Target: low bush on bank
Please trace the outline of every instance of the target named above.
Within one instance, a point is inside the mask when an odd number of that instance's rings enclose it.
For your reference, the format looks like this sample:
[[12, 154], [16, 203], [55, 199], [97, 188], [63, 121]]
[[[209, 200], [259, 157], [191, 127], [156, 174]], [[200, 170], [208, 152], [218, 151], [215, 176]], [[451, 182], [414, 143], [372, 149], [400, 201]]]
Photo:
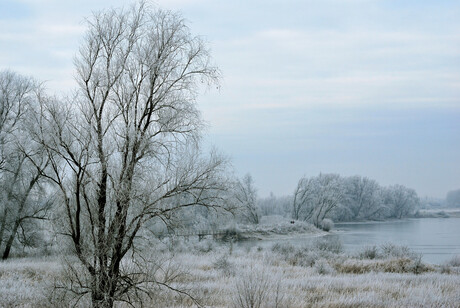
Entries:
[[417, 274], [434, 271], [432, 267], [422, 263], [420, 259], [397, 258], [397, 259], [368, 260], [349, 259], [339, 263], [335, 263], [335, 268], [339, 273], [346, 274], [361, 274], [373, 272], [398, 273], [412, 273]]
[[323, 252], [329, 252], [335, 254], [339, 254], [343, 252], [343, 247], [342, 243], [339, 239], [338, 237], [330, 237], [324, 238], [326, 237], [321, 237], [314, 241], [313, 247]]
[[455, 255], [455, 256], [451, 258], [451, 259], [446, 262], [447, 265], [454, 267], [460, 267], [460, 255]]
[[334, 228], [334, 222], [330, 219], [324, 219], [321, 223], [321, 229], [324, 231], [328, 232]]

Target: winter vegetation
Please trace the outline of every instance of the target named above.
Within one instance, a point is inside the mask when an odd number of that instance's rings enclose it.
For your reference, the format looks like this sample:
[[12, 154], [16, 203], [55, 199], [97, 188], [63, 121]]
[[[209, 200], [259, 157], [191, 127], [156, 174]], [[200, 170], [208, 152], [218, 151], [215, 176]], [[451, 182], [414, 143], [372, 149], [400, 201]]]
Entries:
[[[216, 242], [210, 239], [184, 241], [180, 239], [165, 239], [161, 242], [155, 240], [155, 250], [150, 252], [150, 263], [139, 275], [150, 276], [150, 281], [168, 281], [177, 291], [160, 284], [152, 284], [146, 280], [139, 288], [151, 288], [150, 295], [142, 297], [144, 306], [177, 307], [189, 307], [199, 305], [210, 307], [397, 307], [458, 307], [458, 287], [460, 283], [460, 270], [458, 257], [440, 266], [427, 264], [407, 248], [390, 244], [380, 247], [369, 247], [349, 256], [344, 253], [339, 242], [329, 242], [320, 238], [301, 247], [280, 243], [267, 248], [258, 247], [230, 249], [230, 243]], [[57, 258], [28, 258], [5, 261], [0, 264], [0, 301], [4, 306], [27, 307], [60, 307], [76, 304], [76, 308], [91, 305], [91, 298], [76, 296], [55, 288], [56, 281], [67, 281], [70, 277], [63, 262]], [[123, 267], [137, 267], [130, 256], [124, 262]], [[116, 307], [131, 307], [128, 303], [119, 302]]]
[[445, 203], [446, 206], [449, 207], [460, 207], [460, 189], [456, 189], [458, 190], [449, 191], [446, 196]]
[[[408, 306], [422, 305], [452, 307], [458, 304], [460, 279], [458, 257], [442, 265], [425, 264], [420, 256], [406, 248], [390, 244], [379, 247], [369, 247], [356, 254], [345, 253], [339, 241], [322, 239], [321, 235], [334, 230], [334, 222], [412, 218], [422, 203], [414, 190], [398, 184], [383, 188], [374, 180], [361, 176], [343, 177], [335, 173], [301, 178], [290, 196], [259, 198], [253, 177], [249, 174], [240, 179], [233, 175], [228, 158], [214, 150], [207, 154], [201, 144], [204, 123], [195, 102], [203, 86], [219, 86], [220, 73], [203, 38], [193, 35], [180, 14], [151, 7], [142, 1], [126, 9], [111, 9], [94, 13], [86, 22], [87, 31], [75, 58], [77, 89], [65, 98], [49, 95], [39, 81], [8, 70], [0, 71], [0, 254], [0, 305], [8, 307], [152, 307], [207, 306], [211, 307]], [[281, 238], [294, 235], [308, 235], [312, 240], [300, 248], [278, 242], [270, 247], [239, 247], [235, 242], [247, 239]], [[449, 204], [456, 205], [457, 191], [448, 194]]]

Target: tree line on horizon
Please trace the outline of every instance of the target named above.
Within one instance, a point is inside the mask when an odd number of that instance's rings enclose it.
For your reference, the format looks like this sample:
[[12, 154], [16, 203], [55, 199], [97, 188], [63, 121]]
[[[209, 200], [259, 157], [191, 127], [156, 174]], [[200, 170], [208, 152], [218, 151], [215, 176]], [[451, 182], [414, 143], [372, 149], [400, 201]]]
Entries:
[[354, 176], [344, 177], [337, 174], [327, 174], [321, 173], [317, 176], [309, 177], [301, 177], [292, 195], [277, 197], [272, 194], [266, 198], [257, 198], [257, 192], [252, 177], [249, 173], [237, 182], [236, 191], [237, 201], [245, 211], [240, 217], [241, 221], [256, 224], [260, 222], [260, 216], [279, 215], [296, 220], [300, 220], [312, 223], [317, 227], [321, 227], [323, 220], [328, 219], [338, 222], [345, 221], [356, 221], [398, 219], [412, 216], [420, 206], [420, 199], [415, 190], [398, 184], [385, 187], [380, 185], [376, 181], [363, 176]]

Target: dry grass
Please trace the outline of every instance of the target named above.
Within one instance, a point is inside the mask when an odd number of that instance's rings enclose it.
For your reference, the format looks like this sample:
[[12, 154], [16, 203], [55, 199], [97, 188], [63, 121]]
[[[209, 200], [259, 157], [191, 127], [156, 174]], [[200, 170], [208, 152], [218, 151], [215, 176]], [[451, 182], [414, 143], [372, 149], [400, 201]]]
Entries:
[[0, 307], [50, 307], [49, 296], [51, 292], [55, 278], [60, 275], [61, 268], [60, 264], [56, 258], [51, 258], [47, 259], [41, 258], [26, 258], [22, 259], [14, 259], [0, 262]]
[[[230, 256], [228, 246], [224, 245], [218, 247], [214, 246], [211, 251], [204, 253], [201, 249], [176, 252], [173, 260], [187, 270], [187, 275], [180, 275], [175, 286], [181, 286], [200, 299], [201, 303], [207, 307], [239, 307], [238, 292], [247, 284], [260, 295], [261, 287], [267, 288], [269, 292], [260, 297], [260, 307], [457, 307], [460, 300], [460, 277], [459, 273], [444, 274], [432, 267], [428, 270], [417, 275], [409, 270], [413, 259], [388, 259], [362, 260], [354, 258], [348, 258], [342, 254], [322, 257], [309, 264], [300, 262], [303, 265], [294, 265], [279, 252], [268, 249], [235, 249]], [[57, 259], [20, 259], [0, 263], [0, 302], [2, 307], [47, 307], [52, 305], [47, 299], [53, 281], [59, 274], [60, 267]], [[194, 302], [185, 296], [163, 290], [158, 292], [154, 300], [147, 300], [146, 307], [194, 307]], [[286, 248], [286, 255], [296, 254], [290, 248]], [[249, 299], [252, 294], [242, 294]], [[251, 277], [263, 277], [263, 279], [252, 279]], [[258, 281], [264, 284], [259, 287]]]

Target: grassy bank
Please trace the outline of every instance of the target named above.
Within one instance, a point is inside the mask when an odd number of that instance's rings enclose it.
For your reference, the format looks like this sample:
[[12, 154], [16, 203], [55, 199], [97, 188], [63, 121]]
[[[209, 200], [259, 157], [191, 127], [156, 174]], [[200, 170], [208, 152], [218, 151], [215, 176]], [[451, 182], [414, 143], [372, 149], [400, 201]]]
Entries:
[[[169, 275], [172, 286], [192, 295], [203, 305], [209, 307], [251, 307], [248, 303], [252, 301], [254, 307], [312, 307], [457, 307], [460, 299], [460, 286], [459, 261], [441, 266], [427, 265], [415, 254], [404, 247], [389, 245], [378, 247], [369, 247], [355, 255], [346, 255], [342, 250], [340, 243], [319, 239], [308, 246], [296, 247], [286, 244], [276, 244], [269, 248], [255, 247], [237, 250], [226, 243], [218, 243], [208, 240], [197, 242], [176, 241], [172, 250], [170, 243], [158, 245], [161, 249], [151, 255], [150, 259], [162, 264], [153, 271], [144, 271], [159, 280]], [[0, 263], [0, 301], [3, 307], [60, 307], [74, 303], [70, 297], [61, 298], [53, 287], [55, 281], [62, 280], [64, 274], [58, 259], [17, 259]], [[145, 297], [147, 307], [190, 307], [196, 304], [189, 296], [158, 287], [152, 288], [152, 299]], [[82, 307], [89, 305], [88, 298], [84, 298], [78, 303]]]

